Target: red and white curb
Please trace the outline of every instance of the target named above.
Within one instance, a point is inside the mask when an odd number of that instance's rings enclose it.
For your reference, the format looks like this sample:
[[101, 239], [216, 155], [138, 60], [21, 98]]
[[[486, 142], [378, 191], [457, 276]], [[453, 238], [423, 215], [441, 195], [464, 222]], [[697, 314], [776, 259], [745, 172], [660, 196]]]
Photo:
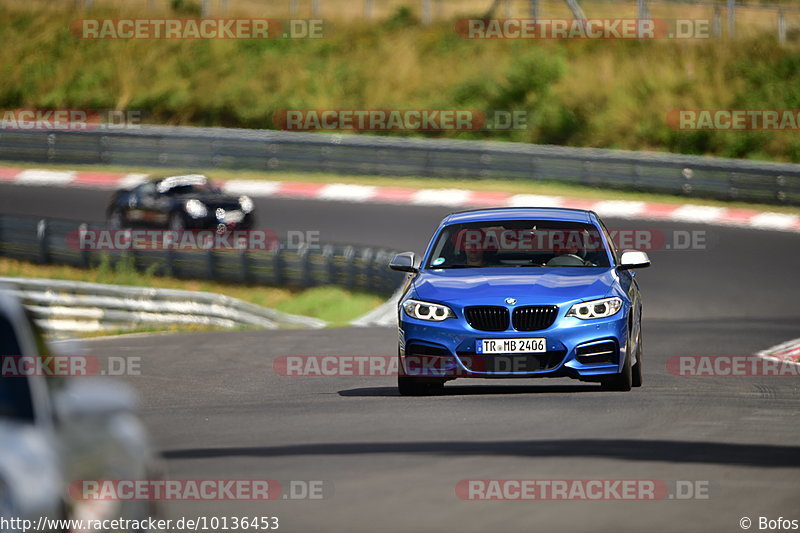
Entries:
[[[338, 183], [331, 184], [252, 180], [229, 180], [221, 182], [222, 189], [232, 194], [244, 194], [254, 197], [296, 198], [357, 203], [374, 203], [428, 206], [443, 206], [453, 208], [486, 207], [566, 207], [592, 210], [605, 217], [672, 221], [734, 226], [777, 231], [800, 232], [800, 216], [796, 215], [742, 208], [728, 208], [688, 204], [666, 204], [647, 202], [585, 199], [556, 196], [448, 189], [422, 189], [402, 187], [384, 187]], [[119, 173], [0, 168], [0, 182], [31, 186], [81, 187], [89, 188], [112, 189], [134, 186], [147, 178], [146, 174], [127, 174]]]

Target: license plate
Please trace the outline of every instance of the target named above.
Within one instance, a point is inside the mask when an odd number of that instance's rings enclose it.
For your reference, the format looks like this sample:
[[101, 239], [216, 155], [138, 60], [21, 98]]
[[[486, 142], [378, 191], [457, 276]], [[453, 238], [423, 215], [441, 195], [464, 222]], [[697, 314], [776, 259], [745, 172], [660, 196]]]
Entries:
[[237, 223], [241, 222], [244, 218], [244, 212], [236, 210], [238, 211], [230, 211], [226, 212], [224, 218], [224, 222], [229, 223]]
[[502, 354], [525, 353], [539, 353], [546, 352], [546, 338], [517, 338], [515, 339], [486, 339], [478, 340], [476, 344], [476, 352], [479, 354]]

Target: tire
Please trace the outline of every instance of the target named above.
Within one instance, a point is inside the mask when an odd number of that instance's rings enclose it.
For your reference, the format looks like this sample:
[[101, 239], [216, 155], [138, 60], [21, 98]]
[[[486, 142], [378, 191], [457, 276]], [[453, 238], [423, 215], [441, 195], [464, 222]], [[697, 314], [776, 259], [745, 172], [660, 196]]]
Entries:
[[175, 231], [181, 231], [185, 230], [186, 226], [185, 222], [181, 214], [176, 212], [171, 214], [168, 221], [168, 225], [170, 230]]
[[601, 387], [603, 390], [624, 392], [631, 390], [633, 377], [632, 372], [630, 348], [630, 342], [628, 342], [626, 352], [625, 360], [620, 373], [602, 378], [601, 383]]
[[636, 361], [632, 368], [632, 387], [642, 387], [642, 359], [643, 349], [641, 331], [641, 324], [640, 326], [637, 345], [636, 356]]
[[444, 387], [444, 380], [432, 378], [419, 378], [404, 376], [398, 376], [398, 390], [401, 396], [420, 396], [436, 394], [440, 393]]

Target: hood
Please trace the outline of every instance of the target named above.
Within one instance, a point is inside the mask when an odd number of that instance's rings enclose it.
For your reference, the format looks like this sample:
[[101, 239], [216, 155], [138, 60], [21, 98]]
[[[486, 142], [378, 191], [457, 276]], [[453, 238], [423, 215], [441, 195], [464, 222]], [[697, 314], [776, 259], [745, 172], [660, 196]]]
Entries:
[[440, 302], [454, 302], [458, 304], [502, 305], [505, 298], [516, 298], [519, 305], [539, 304], [556, 305], [569, 301], [604, 297], [613, 294], [625, 296], [615, 289], [618, 285], [618, 276], [614, 268], [596, 267], [567, 268], [562, 267], [502, 267], [490, 268], [425, 270], [413, 282], [418, 299]]

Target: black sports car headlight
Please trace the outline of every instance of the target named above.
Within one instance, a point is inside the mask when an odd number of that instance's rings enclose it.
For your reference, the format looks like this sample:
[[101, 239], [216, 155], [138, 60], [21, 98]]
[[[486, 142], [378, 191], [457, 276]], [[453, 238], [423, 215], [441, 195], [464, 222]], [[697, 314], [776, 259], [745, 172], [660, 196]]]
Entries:
[[448, 318], [455, 318], [454, 312], [448, 307], [444, 305], [410, 299], [403, 302], [403, 309], [408, 316], [418, 319], [432, 321], [442, 321]]
[[251, 212], [254, 208], [254, 204], [251, 198], [247, 196], [242, 196], [238, 199], [242, 212], [246, 214]]
[[189, 199], [184, 205], [186, 211], [191, 217], [196, 218], [201, 218], [207, 216], [208, 212], [206, 207], [200, 200], [194, 199]]

